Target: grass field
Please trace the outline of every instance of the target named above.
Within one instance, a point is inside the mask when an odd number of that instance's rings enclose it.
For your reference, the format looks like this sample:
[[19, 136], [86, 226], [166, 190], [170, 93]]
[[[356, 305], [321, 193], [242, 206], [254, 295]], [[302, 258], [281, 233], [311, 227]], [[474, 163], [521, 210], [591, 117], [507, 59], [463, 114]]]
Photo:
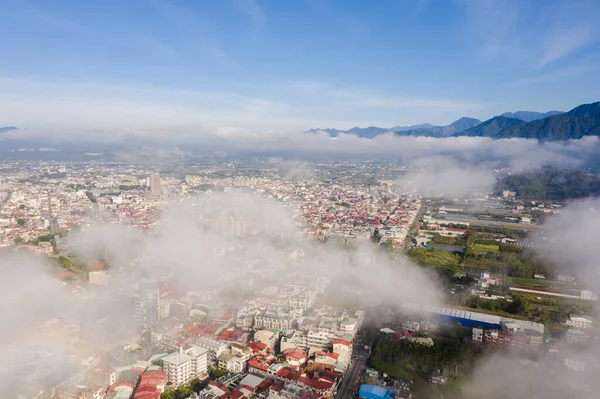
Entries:
[[416, 381], [422, 378], [417, 375], [413, 374], [401, 367], [392, 365], [384, 362], [379, 359], [374, 355], [370, 360], [372, 367], [382, 372], [394, 377], [401, 378], [411, 381]]
[[481, 251], [494, 252], [498, 252], [499, 250], [499, 245], [491, 244], [483, 244], [475, 243], [472, 247], [474, 251]]
[[558, 291], [563, 290], [568, 290], [572, 289], [572, 283], [565, 283], [550, 281], [534, 279], [512, 278], [511, 277], [511, 281], [513, 285], [517, 285], [535, 288], [542, 288], [556, 290]]
[[409, 252], [409, 255], [413, 260], [422, 265], [428, 265], [438, 267], [443, 267], [449, 265], [454, 267], [458, 265], [460, 257], [450, 252], [438, 249], [433, 248], [429, 249], [421, 248], [415, 248]]

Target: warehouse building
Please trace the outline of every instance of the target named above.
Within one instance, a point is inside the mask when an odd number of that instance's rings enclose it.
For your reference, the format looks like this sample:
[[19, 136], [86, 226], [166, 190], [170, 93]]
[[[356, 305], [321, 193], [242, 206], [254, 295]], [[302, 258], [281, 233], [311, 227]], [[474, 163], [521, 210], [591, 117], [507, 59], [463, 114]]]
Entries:
[[408, 304], [402, 305], [402, 313], [409, 315], [419, 314], [421, 317], [434, 316], [441, 322], [452, 323], [457, 323], [468, 328], [475, 328], [503, 330], [508, 326], [511, 328], [512, 332], [523, 332], [534, 331], [540, 334], [544, 334], [544, 324], [523, 320], [509, 318], [483, 313], [443, 307], [429, 306], [423, 306]]
[[375, 385], [362, 384], [359, 389], [359, 399], [394, 399], [395, 395], [395, 391], [387, 389], [383, 387]]

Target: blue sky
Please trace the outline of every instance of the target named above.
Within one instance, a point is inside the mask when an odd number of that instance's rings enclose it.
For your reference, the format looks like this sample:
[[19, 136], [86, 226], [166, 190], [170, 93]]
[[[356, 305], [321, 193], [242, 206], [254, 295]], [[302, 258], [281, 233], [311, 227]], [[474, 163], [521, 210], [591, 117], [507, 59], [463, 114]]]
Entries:
[[135, 129], [149, 126], [167, 128], [177, 125], [262, 130], [320, 127], [385, 126], [431, 123], [447, 124], [464, 115], [485, 119], [505, 111], [567, 109], [582, 103], [600, 100], [600, 27], [600, 1], [529, 0], [398, 0], [394, 1], [310, 0], [126, 0], [81, 1], [77, 0], [15, 1], [0, 0], [0, 55], [0, 124], [33, 127], [93, 127]]

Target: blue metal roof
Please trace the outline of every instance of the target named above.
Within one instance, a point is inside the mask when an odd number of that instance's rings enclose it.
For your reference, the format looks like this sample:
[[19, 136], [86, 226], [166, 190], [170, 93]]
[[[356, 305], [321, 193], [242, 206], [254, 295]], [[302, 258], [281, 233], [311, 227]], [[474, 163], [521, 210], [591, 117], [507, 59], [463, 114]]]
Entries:
[[387, 398], [392, 398], [394, 391], [381, 387], [376, 385], [362, 384], [359, 389], [359, 397], [368, 399]]

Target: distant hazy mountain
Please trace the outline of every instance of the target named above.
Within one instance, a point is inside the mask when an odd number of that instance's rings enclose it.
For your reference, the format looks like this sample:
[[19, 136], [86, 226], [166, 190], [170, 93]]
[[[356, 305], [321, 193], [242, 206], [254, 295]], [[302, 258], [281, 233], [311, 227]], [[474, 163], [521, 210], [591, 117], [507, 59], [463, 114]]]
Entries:
[[514, 118], [519, 119], [526, 122], [530, 122], [536, 120], [543, 119], [551, 116], [563, 114], [565, 111], [551, 111], [543, 113], [532, 111], [518, 111], [513, 113], [511, 112], [507, 112], [500, 115], [501, 116], [509, 118]]
[[437, 137], [448, 137], [474, 127], [482, 123], [478, 119], [463, 117], [449, 125], [443, 126], [431, 126], [427, 128], [422, 128], [400, 131], [396, 131], [395, 134], [399, 136], [414, 136]]
[[0, 127], [0, 133], [4, 133], [16, 130], [19, 130], [14, 126], [8, 126], [6, 127]]
[[390, 128], [384, 128], [372, 126], [365, 128], [354, 127], [346, 131], [328, 128], [322, 129], [312, 129], [307, 132], [315, 133], [319, 131], [327, 132], [331, 137], [336, 137], [341, 133], [353, 134], [359, 137], [368, 138], [373, 138], [379, 135], [392, 132], [399, 136], [415, 136], [438, 137], [445, 137], [466, 130], [482, 122], [476, 119], [463, 117], [449, 125], [443, 126], [437, 126], [426, 123], [424, 124], [408, 126], [397, 126]]
[[384, 128], [372, 126], [366, 128], [354, 127], [348, 130], [341, 130], [337, 129], [327, 128], [322, 129], [318, 128], [307, 130], [311, 133], [316, 133], [320, 131], [327, 132], [331, 137], [336, 137], [340, 134], [353, 134], [359, 137], [368, 138], [373, 138], [379, 135], [391, 132], [407, 130], [420, 128], [427, 127], [435, 127], [427, 123], [425, 124], [409, 126], [398, 126], [390, 128]]
[[568, 112], [523, 124], [507, 127], [498, 133], [494, 138], [511, 138], [515, 137], [524, 138], [532, 138], [545, 141], [577, 139], [587, 136], [600, 136], [600, 102], [589, 104], [585, 104], [577, 107]]
[[355, 127], [348, 130], [346, 133], [353, 134], [357, 135], [358, 137], [371, 138], [375, 137], [379, 135], [384, 134], [390, 131], [389, 129], [380, 127], [370, 126], [371, 127], [363, 128]]
[[344, 133], [346, 132], [341, 130], [330, 128], [318, 128], [314, 129], [311, 129], [306, 132], [312, 133], [316, 133], [322, 131], [327, 133], [331, 136], [333, 137], [337, 137], [339, 133]]
[[453, 133], [459, 133], [472, 128], [482, 123], [480, 120], [474, 118], [462, 117], [448, 126], [452, 132]]
[[476, 126], [472, 128], [459, 133], [454, 134], [454, 136], [484, 137], [495, 137], [499, 132], [508, 127], [517, 126], [527, 123], [519, 119], [514, 118], [510, 118], [502, 116], [498, 116], [483, 122]]
[[405, 131], [419, 129], [427, 129], [437, 127], [433, 125], [428, 123], [427, 123], [422, 124], [409, 126], [397, 126], [390, 128], [390, 131], [396, 132], [401, 131]]
[[340, 134], [345, 134], [350, 133], [351, 130], [353, 135], [354, 134], [360, 137], [371, 138], [375, 137], [380, 134], [386, 133], [387, 129], [380, 128], [376, 127], [372, 127], [364, 128], [355, 127], [347, 131], [331, 128], [317, 128], [308, 130], [309, 133], [317, 133], [322, 131], [328, 133], [332, 137], [336, 137]]

